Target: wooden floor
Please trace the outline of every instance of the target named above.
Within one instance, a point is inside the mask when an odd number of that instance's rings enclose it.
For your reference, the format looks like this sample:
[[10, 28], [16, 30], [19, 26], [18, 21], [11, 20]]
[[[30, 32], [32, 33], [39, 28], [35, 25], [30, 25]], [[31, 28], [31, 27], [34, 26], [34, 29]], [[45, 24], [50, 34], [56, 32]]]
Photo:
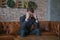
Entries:
[[25, 37], [20, 37], [19, 35], [13, 36], [15, 35], [0, 35], [0, 40], [60, 40], [59, 37], [54, 34], [50, 32], [51, 33], [44, 32], [44, 34], [43, 32], [41, 36], [31, 35], [29, 35]]
[[59, 40], [59, 38], [55, 36], [29, 36], [27, 37], [26, 37], [14, 38], [16, 40]]
[[55, 36], [46, 36], [42, 35], [40, 36], [30, 35], [26, 37], [19, 37], [7, 36], [0, 36], [0, 40], [60, 40], [59, 37]]

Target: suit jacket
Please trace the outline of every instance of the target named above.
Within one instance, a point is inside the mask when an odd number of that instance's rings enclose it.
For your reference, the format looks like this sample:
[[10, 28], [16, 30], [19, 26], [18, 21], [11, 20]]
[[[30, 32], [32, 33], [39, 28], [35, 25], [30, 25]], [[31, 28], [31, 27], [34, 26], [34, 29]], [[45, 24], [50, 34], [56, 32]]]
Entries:
[[[23, 24], [25, 22], [27, 21], [25, 21], [26, 15], [24, 15], [20, 17], [20, 23]], [[33, 18], [27, 20], [30, 20], [29, 23], [35, 21], [35, 18], [31, 17]]]

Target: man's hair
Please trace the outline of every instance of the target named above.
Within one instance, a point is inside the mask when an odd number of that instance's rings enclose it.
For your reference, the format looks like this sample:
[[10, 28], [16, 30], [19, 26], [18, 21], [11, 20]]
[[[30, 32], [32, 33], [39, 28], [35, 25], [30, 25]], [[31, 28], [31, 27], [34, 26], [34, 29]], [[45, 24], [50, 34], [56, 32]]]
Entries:
[[34, 13], [34, 9], [32, 8], [27, 8], [27, 13], [29, 11], [33, 13]]

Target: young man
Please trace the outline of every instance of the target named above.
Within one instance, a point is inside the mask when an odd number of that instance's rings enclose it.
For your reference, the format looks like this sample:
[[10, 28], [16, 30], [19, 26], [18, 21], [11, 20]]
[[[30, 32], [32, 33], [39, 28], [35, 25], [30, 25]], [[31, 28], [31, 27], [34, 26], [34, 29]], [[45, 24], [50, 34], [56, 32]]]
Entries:
[[[23, 37], [27, 35], [28, 34], [33, 34], [37, 35], [37, 36], [41, 34], [40, 32], [39, 25], [37, 18], [38, 17], [34, 14], [34, 10], [32, 8], [28, 8], [27, 11], [26, 15], [21, 16], [20, 19], [20, 24], [21, 26], [19, 30], [19, 35]], [[32, 24], [34, 24], [34, 29], [31, 31]]]

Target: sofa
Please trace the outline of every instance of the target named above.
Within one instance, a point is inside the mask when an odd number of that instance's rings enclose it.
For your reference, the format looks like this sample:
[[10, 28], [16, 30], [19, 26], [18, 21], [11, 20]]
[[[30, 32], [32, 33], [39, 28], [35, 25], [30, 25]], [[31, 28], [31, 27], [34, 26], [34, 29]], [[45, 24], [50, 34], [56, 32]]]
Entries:
[[[60, 22], [52, 21], [39, 21], [40, 29], [42, 33], [42, 35], [60, 35], [59, 32], [60, 34], [59, 28], [60, 30]], [[17, 30], [18, 31], [20, 26], [20, 22], [0, 22], [0, 26], [3, 26], [4, 27], [3, 30], [6, 31], [5, 34], [17, 34]], [[32, 25], [32, 30], [34, 27], [34, 25]]]

